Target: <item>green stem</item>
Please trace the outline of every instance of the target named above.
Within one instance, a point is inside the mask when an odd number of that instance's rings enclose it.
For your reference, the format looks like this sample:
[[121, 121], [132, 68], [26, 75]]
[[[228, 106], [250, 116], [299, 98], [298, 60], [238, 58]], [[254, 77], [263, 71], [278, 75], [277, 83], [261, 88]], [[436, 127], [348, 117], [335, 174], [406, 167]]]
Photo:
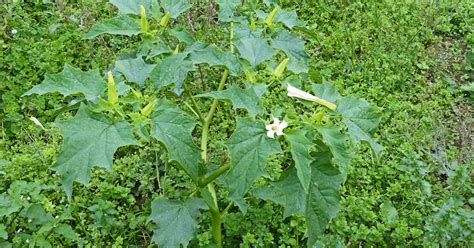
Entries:
[[[203, 126], [201, 140], [201, 157], [203, 161], [207, 163], [207, 149], [208, 137], [209, 127], [217, 107], [218, 101], [218, 99], [214, 99], [209, 112], [203, 123]], [[225, 85], [229, 72], [228, 70], [225, 70], [221, 78], [217, 91], [222, 91]]]
[[214, 243], [218, 245], [218, 247], [222, 247], [222, 241], [221, 222], [221, 216], [219, 212], [220, 211], [214, 211], [212, 210], [210, 211], [211, 215], [211, 228], [212, 236]]
[[192, 105], [194, 110], [198, 116], [201, 122], [204, 123], [205, 120], [203, 115], [194, 98], [191, 94], [189, 90], [186, 85], [187, 84], [183, 84], [183, 87], [185, 91], [188, 95], [191, 100]]
[[220, 167], [214, 171], [208, 176], [202, 180], [199, 184], [200, 187], [204, 187], [213, 181], [218, 177], [224, 173], [230, 168], [230, 164], [226, 164], [226, 165]]

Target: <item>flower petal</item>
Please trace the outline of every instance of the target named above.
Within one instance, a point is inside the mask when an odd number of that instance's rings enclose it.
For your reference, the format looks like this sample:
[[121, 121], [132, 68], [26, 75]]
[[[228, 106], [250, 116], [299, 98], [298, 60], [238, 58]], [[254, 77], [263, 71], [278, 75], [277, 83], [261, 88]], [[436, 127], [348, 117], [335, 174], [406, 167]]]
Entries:
[[267, 136], [271, 138], [275, 138], [274, 137], [275, 132], [271, 130], [270, 129], [267, 133]]

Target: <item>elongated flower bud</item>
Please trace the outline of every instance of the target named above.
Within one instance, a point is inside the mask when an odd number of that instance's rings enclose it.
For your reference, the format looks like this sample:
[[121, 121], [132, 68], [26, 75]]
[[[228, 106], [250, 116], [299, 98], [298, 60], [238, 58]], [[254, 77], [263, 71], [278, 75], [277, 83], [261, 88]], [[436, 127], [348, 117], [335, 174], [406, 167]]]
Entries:
[[265, 19], [264, 21], [268, 26], [272, 26], [272, 25], [277, 14], [279, 9], [278, 7], [275, 7], [268, 15]]
[[175, 54], [179, 53], [179, 48], [180, 50], [179, 44], [178, 44], [173, 52], [173, 54]]
[[285, 59], [277, 66], [273, 72], [273, 75], [277, 77], [277, 78], [281, 77], [289, 61], [289, 59], [287, 58]]
[[132, 92], [135, 97], [135, 98], [140, 99], [142, 98], [142, 94], [140, 92], [133, 89], [131, 89]]
[[247, 70], [243, 71], [245, 72], [246, 79], [251, 82], [256, 82], [255, 78], [252, 73], [251, 71]]
[[252, 20], [250, 24], [250, 28], [255, 31], [257, 27], [256, 28], [256, 24], [254, 20]]
[[167, 12], [166, 15], [161, 18], [160, 22], [160, 26], [165, 27], [166, 27], [170, 18], [170, 12]]
[[152, 112], [152, 111], [155, 106], [157, 102], [156, 100], [151, 101], [153, 102], [148, 103], [145, 107], [141, 109], [141, 113], [143, 116], [148, 117]]
[[336, 110], [336, 105], [323, 99], [317, 97], [311, 94], [297, 88], [289, 84], [288, 85], [287, 91], [288, 91], [287, 95], [291, 97], [294, 97], [306, 100], [315, 102], [324, 106], [334, 111]]
[[108, 74], [108, 99], [109, 103], [114, 104], [116, 104], [118, 101], [118, 93], [117, 91], [115, 82], [111, 71], [109, 71]]
[[140, 14], [141, 18], [140, 21], [140, 25], [141, 31], [145, 33], [148, 32], [148, 24], [147, 20], [146, 11], [143, 5], [140, 5]]

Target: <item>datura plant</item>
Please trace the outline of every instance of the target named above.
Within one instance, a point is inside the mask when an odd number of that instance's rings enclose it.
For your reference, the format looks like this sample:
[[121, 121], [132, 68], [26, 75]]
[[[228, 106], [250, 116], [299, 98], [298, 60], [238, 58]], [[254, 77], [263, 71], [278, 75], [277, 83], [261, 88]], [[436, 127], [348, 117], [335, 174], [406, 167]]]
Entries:
[[[283, 219], [292, 215], [305, 216], [307, 245], [312, 247], [323, 234], [327, 224], [338, 213], [339, 189], [347, 176], [354, 147], [362, 142], [367, 143], [377, 158], [383, 148], [369, 136], [379, 123], [380, 116], [367, 101], [350, 96], [343, 96], [327, 81], [312, 82], [303, 40], [298, 34], [308, 35], [312, 34], [297, 17], [296, 12], [284, 10], [274, 1], [264, 1], [263, 10], [256, 9], [256, 5], [238, 0], [217, 0], [219, 25], [226, 38], [219, 40], [219, 44], [210, 44], [197, 40], [196, 35], [179, 25], [179, 16], [193, 6], [187, 0], [110, 0], [120, 10], [118, 15], [94, 25], [85, 36], [87, 40], [104, 34], [130, 36], [138, 36], [141, 40], [140, 45], [123, 55], [101, 73], [99, 69], [83, 71], [67, 63], [60, 73], [47, 75], [42, 83], [29, 90], [25, 95], [57, 92], [65, 96], [76, 97], [66, 110], [75, 113], [73, 117], [57, 121], [63, 140], [63, 147], [53, 167], [62, 177], [63, 186], [69, 200], [73, 197], [73, 182], [88, 184], [92, 167], [98, 166], [111, 170], [115, 151], [123, 146], [155, 146], [165, 152], [165, 159], [185, 172], [194, 185], [185, 198], [169, 199], [165, 195], [152, 201], [150, 220], [155, 226], [153, 240], [160, 247], [186, 247], [195, 235], [199, 214], [209, 214], [212, 239], [216, 247], [226, 246], [222, 236], [222, 222], [228, 211], [246, 211], [246, 197], [252, 196], [283, 205]], [[233, 107], [232, 114], [223, 115], [236, 125], [228, 139], [218, 141], [226, 144], [228, 158], [217, 164], [209, 151], [210, 129], [216, 126], [214, 115], [220, 111], [229, 112], [220, 102], [229, 102]], [[271, 181], [265, 171], [267, 163], [276, 154], [286, 157], [280, 163], [284, 170], [277, 181]], [[197, 86], [201, 83], [192, 76], [202, 70], [208, 70], [210, 75], [221, 74], [216, 88]], [[292, 114], [285, 113], [285, 106], [265, 106], [262, 100], [276, 94], [296, 107]], [[254, 184], [257, 178], [268, 181], [258, 186]], [[196, 95], [197, 89], [207, 89]]]

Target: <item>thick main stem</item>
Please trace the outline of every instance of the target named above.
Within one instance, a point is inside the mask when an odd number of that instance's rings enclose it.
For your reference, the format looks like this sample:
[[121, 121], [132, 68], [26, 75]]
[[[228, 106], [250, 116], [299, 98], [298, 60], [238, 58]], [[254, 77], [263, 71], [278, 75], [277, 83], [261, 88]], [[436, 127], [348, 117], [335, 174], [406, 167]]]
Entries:
[[[212, 102], [211, 108], [204, 121], [203, 126], [201, 140], [201, 157], [203, 161], [207, 163], [207, 149], [208, 137], [209, 127], [217, 107], [218, 101], [218, 99], [214, 99], [213, 104]], [[219, 91], [223, 90], [227, 78], [229, 73], [227, 69], [223, 74], [220, 81], [217, 91]]]
[[221, 222], [221, 215], [219, 211], [210, 210], [211, 216], [211, 228], [212, 236], [214, 243], [218, 245], [218, 247], [222, 247], [222, 241]]

